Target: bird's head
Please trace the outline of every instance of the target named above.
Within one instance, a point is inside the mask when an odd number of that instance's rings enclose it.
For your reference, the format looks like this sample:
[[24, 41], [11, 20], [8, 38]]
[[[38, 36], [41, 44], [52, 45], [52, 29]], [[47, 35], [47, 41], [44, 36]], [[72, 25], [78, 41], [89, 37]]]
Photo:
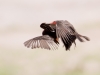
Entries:
[[40, 27], [44, 29], [49, 31], [54, 32], [54, 30], [50, 25], [50, 24], [45, 23], [41, 23]]
[[47, 23], [42, 23], [41, 22], [40, 27], [44, 29], [44, 28], [46, 24]]

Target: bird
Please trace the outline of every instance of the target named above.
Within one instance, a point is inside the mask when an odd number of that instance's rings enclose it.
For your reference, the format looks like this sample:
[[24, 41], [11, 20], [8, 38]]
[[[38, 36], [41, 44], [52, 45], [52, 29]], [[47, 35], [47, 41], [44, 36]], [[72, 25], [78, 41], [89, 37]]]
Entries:
[[43, 30], [42, 35], [43, 36], [40, 36], [36, 37], [24, 42], [24, 45], [29, 48], [31, 47], [32, 49], [39, 48], [51, 50], [57, 50], [59, 46], [60, 42], [59, 44], [59, 39], [61, 39], [63, 44], [64, 44], [65, 50], [67, 51], [68, 49], [69, 51], [73, 43], [74, 43], [76, 47], [76, 42], [75, 41], [77, 38], [80, 42], [84, 42], [83, 38], [87, 40], [87, 41], [91, 41], [90, 40], [87, 36], [84, 36], [78, 33], [74, 27], [69, 21], [65, 20], [56, 20], [50, 23], [41, 23], [40, 26]]

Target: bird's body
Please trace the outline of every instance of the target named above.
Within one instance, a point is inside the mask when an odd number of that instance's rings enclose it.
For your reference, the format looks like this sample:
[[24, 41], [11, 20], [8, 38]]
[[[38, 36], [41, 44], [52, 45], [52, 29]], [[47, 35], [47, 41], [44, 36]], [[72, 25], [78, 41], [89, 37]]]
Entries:
[[42, 33], [42, 35], [48, 35], [52, 38], [53, 38], [55, 43], [59, 44], [58, 39], [56, 35], [56, 31], [54, 32], [52, 32], [48, 30], [44, 30]]
[[72, 24], [71, 25], [68, 21], [64, 20], [58, 20], [56, 21], [55, 21], [51, 23], [48, 24], [44, 23], [43, 23], [39, 26], [44, 29], [42, 33], [42, 36], [37, 37], [29, 40], [24, 43], [25, 45], [25, 46], [33, 48], [41, 48], [39, 47], [46, 49], [50, 49], [48, 50], [53, 49], [57, 49], [58, 48], [59, 40], [57, 39], [61, 38], [62, 41], [67, 51], [68, 50], [69, 50], [73, 42], [76, 46], [75, 40], [77, 39], [81, 42], [85, 41], [81, 38], [81, 37], [85, 38], [88, 42], [89, 40], [89, 38], [85, 36], [83, 36], [77, 33], [75, 29]]

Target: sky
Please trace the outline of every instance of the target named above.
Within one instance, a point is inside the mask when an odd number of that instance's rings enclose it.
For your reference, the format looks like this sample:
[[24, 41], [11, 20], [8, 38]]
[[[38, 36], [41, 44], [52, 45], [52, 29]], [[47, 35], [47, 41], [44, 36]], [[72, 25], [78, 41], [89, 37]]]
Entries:
[[100, 4], [99, 6], [100, 1], [98, 0], [74, 0], [76, 1], [68, 0], [47, 0], [49, 1], [45, 0], [16, 0], [18, 1], [14, 0], [0, 0], [0, 21], [1, 19], [0, 25], [1, 27], [9, 25], [16, 24], [21, 25], [19, 24], [26, 25], [38, 25], [42, 22], [50, 22], [54, 20], [62, 19], [66, 20], [65, 19], [72, 22], [73, 23], [78, 23], [92, 21], [99, 21], [100, 17], [99, 12], [100, 14]]

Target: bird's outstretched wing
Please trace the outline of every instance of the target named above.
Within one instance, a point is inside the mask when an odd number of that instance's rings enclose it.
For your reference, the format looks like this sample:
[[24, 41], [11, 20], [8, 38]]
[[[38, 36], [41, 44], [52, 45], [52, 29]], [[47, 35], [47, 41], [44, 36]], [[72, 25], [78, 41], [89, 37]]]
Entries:
[[[80, 42], [84, 42], [84, 41], [82, 38], [86, 39], [87, 41], [90, 41], [90, 39], [87, 36], [83, 36], [83, 35], [78, 34], [78, 32], [75, 29], [72, 24], [66, 20], [61, 20], [63, 22], [63, 25], [65, 25], [66, 28], [69, 29], [72, 35], [75, 35], [76, 37]], [[81, 38], [81, 37], [83, 37]]]
[[43, 35], [43, 36], [36, 37], [29, 40], [25, 42], [24, 43], [24, 44], [26, 47], [34, 49], [35, 48], [40, 48], [47, 49], [52, 50], [50, 49], [54, 50], [58, 49], [58, 45], [54, 42], [54, 39], [47, 35]]
[[[57, 22], [54, 24], [53, 25], [54, 21], [51, 25], [51, 27], [56, 30], [57, 39], [58, 38], [60, 38], [67, 43], [70, 43], [69, 41], [71, 40], [69, 39], [73, 39], [69, 36], [74, 35], [75, 29], [74, 28], [68, 21], [64, 20], [58, 20], [54, 22]], [[72, 28], [72, 29], [71, 30], [71, 28]]]
[[[83, 36], [79, 34], [78, 33], [75, 29], [71, 23], [66, 20], [56, 20], [58, 21], [53, 21], [55, 22], [51, 23], [51, 27], [55, 29], [56, 29], [56, 34], [58, 39], [59, 37], [63, 39], [64, 40], [65, 40], [64, 37], [68, 40], [70, 39], [70, 35], [75, 35], [77, 39], [81, 42], [85, 42], [84, 41], [81, 37], [85, 38], [87, 41], [91, 40], [88, 38], [89, 37]], [[68, 41], [67, 40], [67, 42], [68, 42]]]
[[57, 38], [61, 38], [61, 39], [64, 44], [66, 48], [66, 50], [69, 49], [73, 42], [76, 46], [75, 40], [77, 38], [80, 42], [84, 42], [84, 41], [81, 37], [85, 38], [88, 42], [89, 40], [89, 38], [85, 36], [83, 36], [77, 33], [77, 32], [71, 23], [66, 20], [56, 20], [58, 21], [54, 21], [54, 22], [50, 24], [51, 27], [56, 30], [56, 34]]

